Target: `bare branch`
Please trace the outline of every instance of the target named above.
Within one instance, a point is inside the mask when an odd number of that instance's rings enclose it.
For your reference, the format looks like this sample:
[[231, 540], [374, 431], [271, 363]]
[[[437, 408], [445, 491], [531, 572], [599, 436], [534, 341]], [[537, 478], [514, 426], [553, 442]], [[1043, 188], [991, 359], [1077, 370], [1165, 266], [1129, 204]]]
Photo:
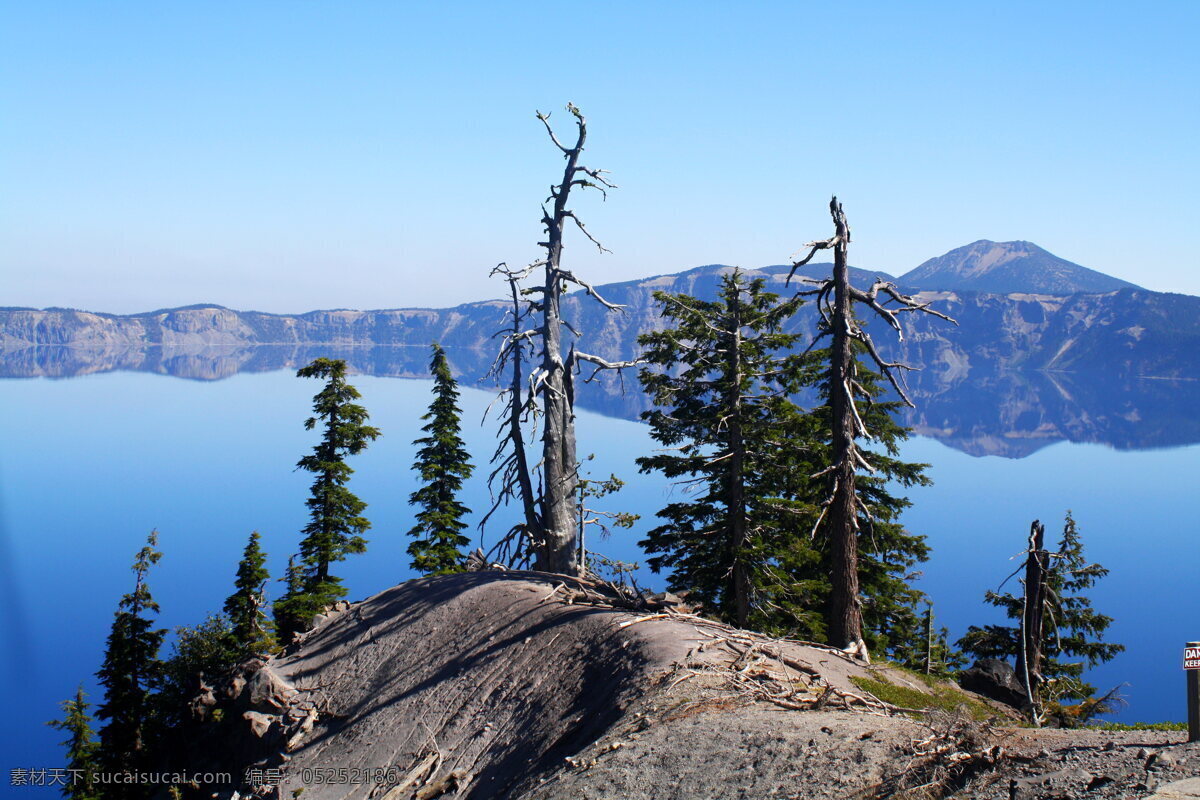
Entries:
[[592, 243], [596, 245], [601, 252], [611, 252], [600, 243], [587, 229], [584, 224], [576, 215], [573, 211], [565, 210], [561, 216], [573, 220], [577, 227]]
[[619, 304], [611, 303], [599, 294], [591, 284], [577, 277], [571, 272], [567, 270], [559, 269], [558, 273], [561, 278], [582, 287], [586, 292], [609, 310], [623, 310], [626, 306]]
[[853, 392], [850, 385], [844, 381], [843, 386], [849, 407], [852, 411], [856, 429], [858, 433], [868, 439], [873, 438], [867, 429], [857, 409]]
[[584, 173], [597, 182], [606, 188], [620, 188], [603, 176], [611, 172], [603, 169], [595, 169], [581, 165], [578, 165], [576, 170]]
[[595, 365], [596, 369], [582, 382], [591, 383], [602, 370], [615, 370], [619, 371], [646, 363], [643, 359], [611, 362], [597, 356], [574, 350], [572, 354], [574, 362], [586, 362]]
[[558, 139], [549, 122], [550, 113], [544, 114], [537, 110], [536, 116], [544, 125], [548, 134], [555, 146], [559, 148], [564, 154], [569, 154], [572, 150], [563, 145]]
[[509, 268], [506, 262], [501, 262], [491, 269], [489, 277], [500, 275], [510, 282], [514, 281], [518, 282], [527, 278], [531, 275], [536, 268], [543, 265], [544, 261], [535, 261], [524, 267], [519, 269]]
[[819, 250], [831, 249], [837, 246], [841, 240], [838, 234], [829, 239], [807, 243], [804, 247], [811, 248], [807, 256], [798, 261], [793, 261], [791, 269], [785, 282], [785, 286], [789, 284], [797, 269], [807, 264]]
[[898, 362], [887, 362], [879, 355], [871, 338], [866, 332], [860, 331], [855, 338], [864, 343], [869, 354], [880, 369], [881, 373], [889, 382], [906, 405], [911, 408], [915, 408], [905, 389], [897, 379], [894, 371], [898, 369], [911, 371], [917, 369], [909, 365]]

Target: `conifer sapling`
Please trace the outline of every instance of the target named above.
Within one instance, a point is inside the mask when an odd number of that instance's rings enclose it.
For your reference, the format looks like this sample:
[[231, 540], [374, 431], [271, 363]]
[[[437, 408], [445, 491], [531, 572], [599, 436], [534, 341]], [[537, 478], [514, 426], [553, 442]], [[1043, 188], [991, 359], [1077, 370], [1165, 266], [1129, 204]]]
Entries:
[[459, 393], [443, 349], [434, 342], [430, 370], [433, 377], [433, 400], [428, 411], [422, 418], [426, 423], [422, 430], [426, 435], [413, 443], [420, 446], [413, 468], [418, 475], [422, 485], [410, 495], [410, 503], [422, 509], [416, 514], [417, 524], [408, 532], [414, 539], [406, 551], [412, 558], [411, 567], [424, 575], [449, 574], [465, 570], [466, 555], [463, 550], [471, 540], [461, 532], [468, 527], [464, 517], [471, 511], [458, 500], [464, 481], [471, 476], [473, 468], [460, 433], [460, 409], [457, 404]]
[[260, 548], [260, 534], [255, 530], [250, 537], [237, 568], [235, 591], [225, 601], [224, 610], [230, 621], [232, 635], [237, 647], [245, 656], [262, 655], [270, 652], [274, 644], [272, 625], [266, 614], [265, 586], [270, 576], [265, 566], [266, 556]]
[[63, 719], [51, 721], [45, 724], [68, 734], [68, 738], [61, 743], [66, 751], [66, 767], [71, 777], [61, 788], [62, 796], [76, 800], [94, 800], [97, 796], [91, 784], [91, 775], [96, 769], [98, 743], [94, 740], [90, 717], [83, 687], [80, 685], [74, 698], [62, 702]]

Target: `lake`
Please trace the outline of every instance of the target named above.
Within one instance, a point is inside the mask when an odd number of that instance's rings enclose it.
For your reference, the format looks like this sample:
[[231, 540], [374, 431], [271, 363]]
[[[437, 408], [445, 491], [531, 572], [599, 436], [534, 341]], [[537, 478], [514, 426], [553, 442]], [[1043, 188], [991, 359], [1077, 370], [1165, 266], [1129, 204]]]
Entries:
[[[0, 690], [3, 694], [5, 753], [9, 768], [61, 766], [60, 733], [44, 726], [81, 681], [96, 703], [95, 675], [118, 599], [132, 588], [131, 561], [152, 528], [159, 530], [163, 559], [150, 575], [149, 586], [162, 608], [161, 627], [193, 624], [219, 609], [232, 588], [233, 572], [250, 530], [260, 530], [273, 576], [279, 576], [299, 540], [310, 476], [293, 469], [317, 438], [302, 427], [318, 382], [295, 378], [293, 369], [218, 373], [219, 380], [188, 380], [152, 372], [114, 371], [53, 379], [9, 377], [0, 382], [0, 603]], [[1007, 446], [1026, 434], [992, 426], [963, 445], [963, 435], [911, 439], [902, 456], [929, 463], [934, 486], [911, 491], [905, 525], [927, 536], [934, 553], [918, 584], [935, 599], [937, 617], [956, 640], [968, 625], [1002, 621], [981, 598], [1016, 568], [1032, 518], [1040, 518], [1055, 543], [1066, 509], [1074, 511], [1088, 556], [1112, 570], [1090, 593], [1098, 610], [1117, 618], [1107, 639], [1125, 644], [1128, 651], [1089, 673], [1089, 681], [1104, 689], [1121, 684], [1129, 705], [1115, 716], [1122, 721], [1184, 719], [1181, 645], [1200, 636], [1200, 600], [1194, 592], [1197, 549], [1193, 510], [1200, 467], [1200, 446], [1168, 437], [1175, 446], [1140, 450], [1137, 436], [1107, 440], [1125, 449], [1053, 435], [1053, 420], [1038, 418], [1036, 446]], [[350, 463], [357, 470], [350, 486], [368, 505], [370, 552], [337, 565], [353, 599], [361, 599], [410, 577], [407, 554], [414, 440], [430, 398], [430, 382], [364, 374], [352, 378], [383, 437]], [[595, 550], [631, 562], [642, 558], [636, 545], [674, 490], [661, 476], [639, 476], [632, 460], [652, 447], [645, 425], [584, 410], [579, 417], [580, 455], [596, 454], [584, 468], [597, 478], [614, 473], [628, 482], [620, 493], [603, 499], [603, 508], [642, 514], [633, 531], [617, 530]], [[463, 389], [464, 436], [477, 464], [465, 501], [479, 515], [489, 505], [483, 460], [493, 451], [495, 424], [479, 424], [492, 395], [478, 389]], [[1162, 386], [1153, 387], [1153, 408], [1165, 421], [1194, 414], [1195, 405], [1164, 408]], [[1158, 446], [1167, 425], [1134, 408]], [[1072, 419], [1096, 420], [1096, 409], [1074, 407]], [[975, 416], [988, 417], [987, 398], [972, 397]], [[941, 412], [937, 426], [925, 419], [921, 430], [943, 430], [949, 415]], [[644, 583], [661, 588], [663, 577], [647, 575]], [[592, 405], [614, 413], [611, 399]], [[508, 526], [499, 521], [484, 543]], [[1125, 433], [1133, 417], [1122, 411]]]

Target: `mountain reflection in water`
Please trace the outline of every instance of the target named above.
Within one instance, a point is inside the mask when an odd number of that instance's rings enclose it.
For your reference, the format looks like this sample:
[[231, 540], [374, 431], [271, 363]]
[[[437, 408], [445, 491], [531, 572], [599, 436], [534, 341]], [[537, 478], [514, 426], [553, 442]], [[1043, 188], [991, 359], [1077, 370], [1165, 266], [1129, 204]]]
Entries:
[[[908, 373], [909, 389], [917, 408], [907, 412], [906, 422], [915, 432], [971, 455], [1022, 458], [1059, 441], [1103, 444], [1123, 451], [1181, 446], [1200, 442], [1200, 419], [1193, 412], [1200, 404], [1200, 381], [1128, 377], [1082, 372], [1021, 371], [990, 369], [988, 364], [975, 364], [969, 371], [935, 367]], [[65, 378], [111, 371], [139, 371], [201, 381], [219, 380], [236, 374], [295, 369], [320, 356], [347, 360], [353, 373], [383, 377], [427, 378], [429, 353], [426, 347], [386, 345], [365, 346], [321, 344], [194, 348], [89, 349], [47, 346], [30, 347], [0, 352], [0, 378]], [[578, 388], [579, 407], [613, 417], [635, 420], [649, 405], [631, 374], [623, 382], [609, 375]], [[494, 353], [470, 348], [446, 348], [462, 384], [487, 389], [495, 385], [488, 375]]]

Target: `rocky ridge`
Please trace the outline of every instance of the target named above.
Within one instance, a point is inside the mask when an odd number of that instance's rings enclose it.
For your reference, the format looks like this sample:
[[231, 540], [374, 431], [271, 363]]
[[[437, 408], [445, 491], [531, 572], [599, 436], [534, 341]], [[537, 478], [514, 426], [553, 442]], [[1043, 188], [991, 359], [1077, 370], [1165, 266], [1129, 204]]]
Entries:
[[[269, 662], [246, 665], [228, 687], [209, 692], [203, 715], [223, 707], [239, 733], [222, 737], [222, 748], [236, 742], [256, 781], [224, 789], [222, 797], [409, 799], [445, 797], [562, 800], [578, 798], [838, 798], [965, 797], [1005, 800], [1144, 797], [1200, 773], [1200, 745], [1183, 744], [1178, 733], [1018, 730], [998, 708], [947, 685], [928, 684], [887, 666], [864, 666], [826, 647], [763, 637], [698, 618], [668, 603], [655, 609], [626, 609], [602, 586], [538, 573], [486, 571], [410, 581], [366, 600], [336, 608], [291, 652]], [[961, 710], [922, 713], [886, 704], [860, 688], [864, 681], [883, 681], [944, 697], [951, 690], [964, 701]]]

